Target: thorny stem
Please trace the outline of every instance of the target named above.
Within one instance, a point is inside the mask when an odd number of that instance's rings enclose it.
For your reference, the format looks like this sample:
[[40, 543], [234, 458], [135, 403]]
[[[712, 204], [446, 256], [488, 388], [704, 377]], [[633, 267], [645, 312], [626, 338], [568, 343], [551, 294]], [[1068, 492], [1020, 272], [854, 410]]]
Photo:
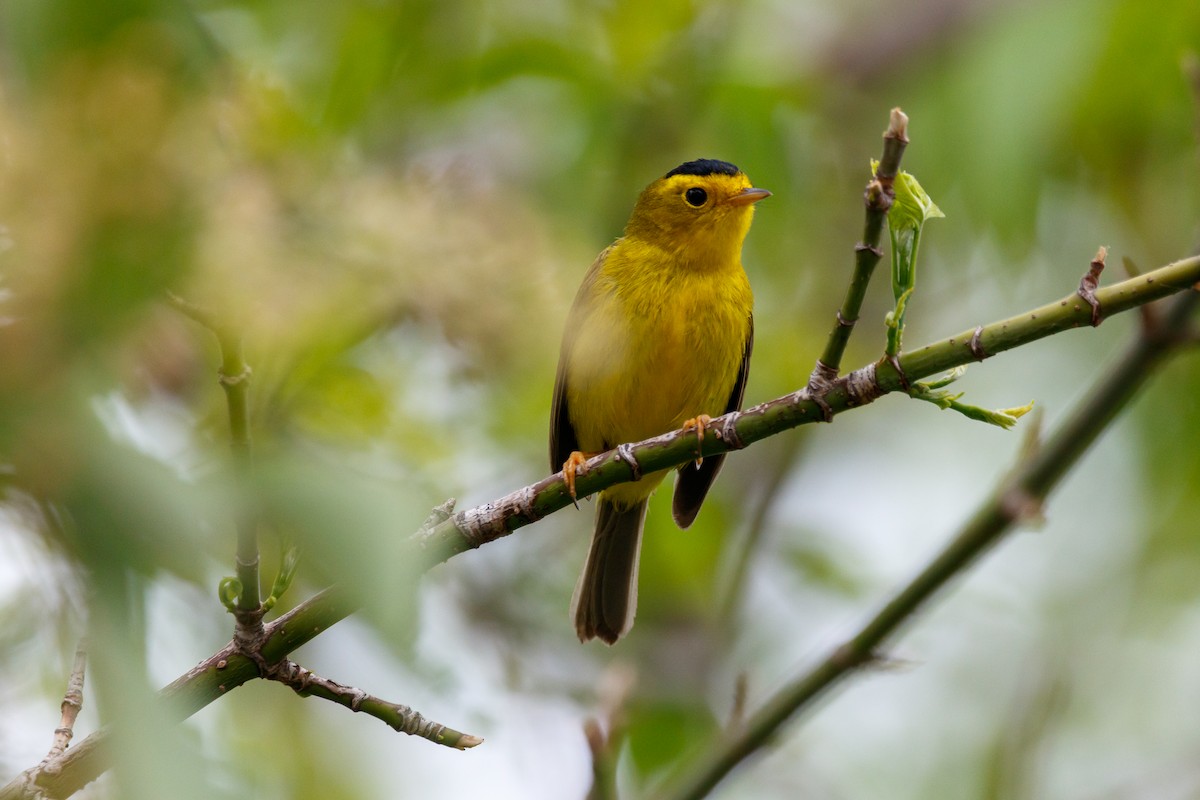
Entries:
[[1114, 367], [1104, 376], [1062, 425], [1037, 449], [1030, 451], [969, 519], [956, 537], [907, 585], [900, 590], [857, 634], [827, 655], [821, 662], [776, 693], [749, 720], [739, 735], [721, 741], [690, 765], [690, 771], [681, 770], [677, 785], [653, 796], [667, 800], [695, 800], [707, 796], [734, 767], [768, 744], [784, 724], [860, 667], [876, 660], [880, 646], [919, 611], [933, 596], [1018, 524], [1038, 517], [1045, 499], [1168, 356], [1193, 341], [1189, 328], [1199, 295], [1187, 290], [1172, 301], [1160, 327], [1143, 329]]

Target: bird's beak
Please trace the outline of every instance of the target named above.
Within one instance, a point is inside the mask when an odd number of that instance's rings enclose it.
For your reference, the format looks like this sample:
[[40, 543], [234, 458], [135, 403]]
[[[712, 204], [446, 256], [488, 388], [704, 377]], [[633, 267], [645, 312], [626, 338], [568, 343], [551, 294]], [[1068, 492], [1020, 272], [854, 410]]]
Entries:
[[750, 205], [772, 195], [770, 191], [759, 188], [747, 188], [727, 200], [728, 204], [736, 206]]

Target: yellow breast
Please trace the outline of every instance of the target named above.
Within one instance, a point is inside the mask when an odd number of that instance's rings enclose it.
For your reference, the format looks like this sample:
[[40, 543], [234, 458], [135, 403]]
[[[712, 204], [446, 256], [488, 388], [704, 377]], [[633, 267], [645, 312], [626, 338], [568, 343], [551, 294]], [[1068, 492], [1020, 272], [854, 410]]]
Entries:
[[668, 432], [701, 413], [716, 416], [724, 412], [738, 374], [751, 323], [752, 293], [738, 257], [681, 267], [678, 255], [626, 238], [613, 246], [600, 266], [581, 317], [572, 321], [578, 325], [566, 370], [571, 421], [583, 450], [594, 452]]

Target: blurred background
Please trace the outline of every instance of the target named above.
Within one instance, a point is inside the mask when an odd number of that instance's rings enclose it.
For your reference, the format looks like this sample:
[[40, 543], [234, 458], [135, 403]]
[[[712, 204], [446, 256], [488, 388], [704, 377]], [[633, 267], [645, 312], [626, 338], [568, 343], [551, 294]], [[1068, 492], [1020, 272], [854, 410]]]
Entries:
[[[862, 225], [861, 193], [892, 105], [912, 117], [905, 163], [947, 215], [926, 227], [918, 292], [909, 305], [909, 349], [1073, 292], [1098, 245], [1109, 246], [1112, 281], [1123, 256], [1147, 270], [1191, 253], [1197, 242], [1197, 113], [1180, 61], [1200, 43], [1200, 6], [1192, 0], [919, 0], [915, 2], [415, 2], [10, 0], [0, 7], [0, 447], [0, 778], [7, 781], [48, 751], [78, 636], [91, 633], [90, 665], [77, 741], [114, 716], [140, 721], [118, 743], [119, 769], [85, 791], [87, 797], [582, 798], [592, 779], [584, 720], [617, 721], [617, 781], [626, 794], [643, 790], [729, 720], [741, 684], [750, 708], [849, 634], [940, 547], [1016, 459], [1026, 419], [1011, 433], [899, 398], [763, 442], [730, 458], [695, 527], [677, 531], [663, 490], [652, 504], [642, 560], [639, 622], [617, 648], [578, 644], [566, 611], [592, 528], [589, 502], [413, 579], [396, 554], [432, 506], [452, 496], [469, 508], [545, 476], [550, 396], [565, 310], [594, 255], [617, 236], [640, 188], [683, 161], [704, 156], [732, 161], [775, 195], [760, 206], [743, 256], [758, 300], [749, 405], [803, 386], [841, 299]], [[1188, 798], [1200, 796], [1200, 461], [1200, 362], [1193, 354], [1172, 362], [1054, 495], [1043, 526], [1016, 534], [957, 582], [892, 647], [900, 668], [857, 675], [717, 789], [716, 798]], [[233, 519], [253, 501], [229, 475], [226, 414], [211, 335], [161, 302], [170, 289], [242, 332], [249, 357], [264, 557], [274, 564], [281, 536], [299, 541], [305, 560], [285, 606], [334, 581], [358, 591], [366, 607], [296, 654], [305, 666], [487, 739], [466, 754], [439, 747], [275, 684], [252, 682], [178, 726], [163, 720], [153, 692], [226, 643], [233, 625], [214, 589], [233, 568]], [[958, 385], [971, 403], [1002, 408], [1035, 400], [1050, 427], [1080, 399], [1138, 325], [1132, 313], [977, 364]], [[880, 274], [846, 360], [851, 369], [879, 357], [891, 291]]]

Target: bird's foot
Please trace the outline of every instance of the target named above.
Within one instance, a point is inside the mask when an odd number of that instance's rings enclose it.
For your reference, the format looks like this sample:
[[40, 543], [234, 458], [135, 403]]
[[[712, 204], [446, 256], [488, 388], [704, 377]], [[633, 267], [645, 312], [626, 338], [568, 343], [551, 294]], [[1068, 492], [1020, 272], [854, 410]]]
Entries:
[[579, 451], [573, 451], [563, 465], [562, 470], [566, 486], [574, 504], [578, 507], [576, 492], [576, 476], [586, 473], [586, 465], [589, 455]]
[[693, 418], [686, 420], [683, 425], [683, 430], [695, 428], [697, 437], [697, 457], [695, 463], [698, 468], [703, 462], [703, 458], [701, 450], [707, 425], [712, 421], [711, 417], [705, 414], [701, 414]]

